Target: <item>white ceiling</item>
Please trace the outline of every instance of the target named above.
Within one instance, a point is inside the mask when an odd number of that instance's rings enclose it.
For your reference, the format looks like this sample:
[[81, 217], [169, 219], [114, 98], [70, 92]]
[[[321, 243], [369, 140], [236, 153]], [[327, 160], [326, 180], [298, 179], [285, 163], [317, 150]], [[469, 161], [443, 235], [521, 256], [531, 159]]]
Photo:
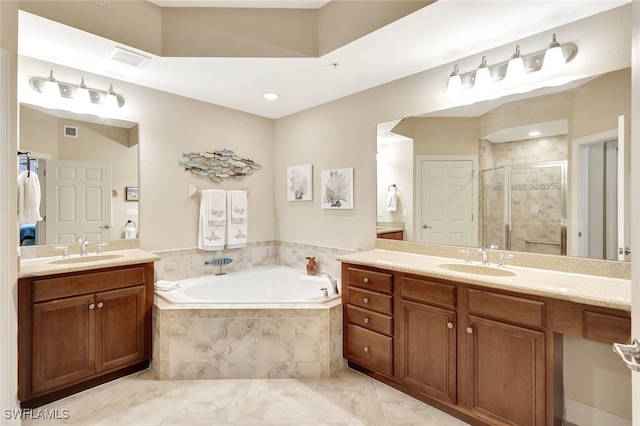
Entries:
[[319, 9], [331, 0], [240, 0], [147, 0], [161, 7], [210, 7], [233, 8], [278, 8], [301, 9]]
[[[526, 0], [441, 0], [319, 58], [170, 58], [160, 57], [24, 12], [20, 12], [19, 31], [19, 54], [85, 71], [266, 117], [276, 119], [469, 56], [625, 4], [631, 0]], [[324, 1], [308, 0], [258, 1], [206, 1], [208, 6], [226, 7], [230, 4], [249, 7], [253, 4], [294, 7], [320, 7]], [[153, 58], [147, 65], [140, 69], [109, 60], [108, 56], [117, 45]], [[186, 6], [196, 3], [201, 7], [205, 2], [182, 0], [153, 0], [161, 6]], [[262, 93], [274, 91], [282, 96], [276, 101], [266, 101]], [[442, 78], [445, 85], [448, 75]]]

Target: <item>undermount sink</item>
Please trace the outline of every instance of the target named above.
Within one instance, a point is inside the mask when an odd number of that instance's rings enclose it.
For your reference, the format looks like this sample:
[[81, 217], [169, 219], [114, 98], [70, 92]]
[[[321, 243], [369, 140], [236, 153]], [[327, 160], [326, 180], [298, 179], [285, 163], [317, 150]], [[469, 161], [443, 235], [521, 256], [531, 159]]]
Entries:
[[59, 259], [48, 262], [50, 264], [76, 264], [94, 262], [101, 261], [110, 260], [118, 258], [125, 256], [121, 254], [103, 254], [101, 255], [92, 255], [73, 257]]
[[501, 277], [514, 276], [518, 274], [509, 270], [486, 266], [470, 264], [464, 264], [461, 263], [457, 264], [441, 264], [437, 265], [438, 267], [452, 271], [480, 275]]

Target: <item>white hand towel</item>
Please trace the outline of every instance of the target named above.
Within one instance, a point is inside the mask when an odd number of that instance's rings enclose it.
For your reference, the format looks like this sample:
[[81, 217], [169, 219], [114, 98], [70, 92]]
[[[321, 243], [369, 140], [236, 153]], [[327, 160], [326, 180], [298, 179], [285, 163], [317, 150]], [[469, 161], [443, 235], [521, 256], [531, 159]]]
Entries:
[[41, 192], [38, 175], [34, 172], [23, 171], [18, 177], [17, 181], [18, 189], [18, 220], [19, 224], [32, 224], [42, 220], [40, 213]]
[[[223, 250], [225, 243], [226, 205], [226, 193], [222, 190], [203, 190], [201, 193], [201, 199], [199, 223], [199, 227], [198, 248], [207, 251]], [[225, 217], [225, 221], [220, 224], [220, 217]], [[224, 205], [221, 201], [220, 192], [223, 195]]]
[[248, 225], [246, 212], [247, 208], [247, 203], [246, 192], [242, 191], [228, 191], [227, 196], [229, 205], [232, 206], [234, 194], [234, 192], [240, 192], [244, 193], [243, 206], [244, 204], [242, 222], [234, 222], [233, 214], [228, 214], [229, 220], [226, 228], [227, 249], [234, 249], [246, 247], [247, 239], [247, 233]]
[[393, 212], [397, 211], [397, 192], [395, 191], [393, 192], [389, 192], [388, 195], [387, 210], [391, 212]]
[[227, 192], [231, 195], [228, 205], [231, 213], [231, 223], [242, 223], [246, 222], [247, 214], [247, 192], [241, 191], [232, 190]]
[[125, 239], [133, 239], [137, 238], [137, 231], [135, 223], [131, 222], [130, 222], [125, 225]]
[[155, 282], [154, 287], [156, 290], [163, 291], [170, 291], [180, 287], [179, 282], [174, 282], [163, 280], [159, 280]]

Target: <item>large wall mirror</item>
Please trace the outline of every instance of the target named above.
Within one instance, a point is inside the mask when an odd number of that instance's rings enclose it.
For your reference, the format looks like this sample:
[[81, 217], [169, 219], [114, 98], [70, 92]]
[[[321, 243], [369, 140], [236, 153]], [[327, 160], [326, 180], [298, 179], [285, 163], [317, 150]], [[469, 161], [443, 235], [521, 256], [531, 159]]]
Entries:
[[[20, 104], [20, 151], [31, 153], [30, 169], [37, 173], [42, 192], [40, 212], [44, 220], [31, 224], [20, 224], [21, 245], [64, 244], [75, 242], [78, 237], [92, 241], [102, 241], [136, 238], [139, 226], [138, 215], [138, 123], [77, 114], [60, 110], [52, 110], [28, 104]], [[20, 170], [26, 169], [27, 156], [20, 156]]]
[[628, 128], [624, 125], [631, 112], [631, 71], [626, 68], [595, 77], [506, 99], [493, 100], [379, 124], [378, 129], [378, 179], [377, 235], [382, 238], [393, 235], [408, 241], [453, 245], [495, 247], [508, 250], [559, 255], [563, 254], [613, 260], [628, 260], [628, 198], [629, 152], [623, 148], [628, 141]]

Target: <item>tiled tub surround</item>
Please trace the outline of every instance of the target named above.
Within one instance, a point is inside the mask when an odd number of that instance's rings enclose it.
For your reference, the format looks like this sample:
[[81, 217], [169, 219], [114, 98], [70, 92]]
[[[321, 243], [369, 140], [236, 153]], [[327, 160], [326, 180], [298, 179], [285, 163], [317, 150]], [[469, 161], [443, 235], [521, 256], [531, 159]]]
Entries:
[[336, 261], [336, 257], [353, 252], [353, 250], [348, 250], [275, 241], [265, 241], [267, 242], [249, 243], [246, 248], [241, 249], [206, 252], [194, 248], [190, 249], [159, 251], [153, 253], [162, 259], [156, 263], [156, 279], [173, 281], [210, 275], [218, 272], [220, 266], [212, 265], [205, 265], [206, 261], [221, 258], [231, 258], [233, 262], [222, 267], [225, 272], [237, 271], [267, 265], [280, 265], [305, 270], [307, 262], [306, 257], [315, 257], [320, 271], [326, 272], [337, 278], [341, 275], [340, 262]]
[[342, 306], [340, 300], [318, 305], [299, 304], [287, 305], [172, 305], [157, 297], [154, 312], [154, 342], [152, 367], [158, 378], [166, 380], [198, 379], [293, 378], [326, 378], [345, 368], [346, 364], [342, 356]]

